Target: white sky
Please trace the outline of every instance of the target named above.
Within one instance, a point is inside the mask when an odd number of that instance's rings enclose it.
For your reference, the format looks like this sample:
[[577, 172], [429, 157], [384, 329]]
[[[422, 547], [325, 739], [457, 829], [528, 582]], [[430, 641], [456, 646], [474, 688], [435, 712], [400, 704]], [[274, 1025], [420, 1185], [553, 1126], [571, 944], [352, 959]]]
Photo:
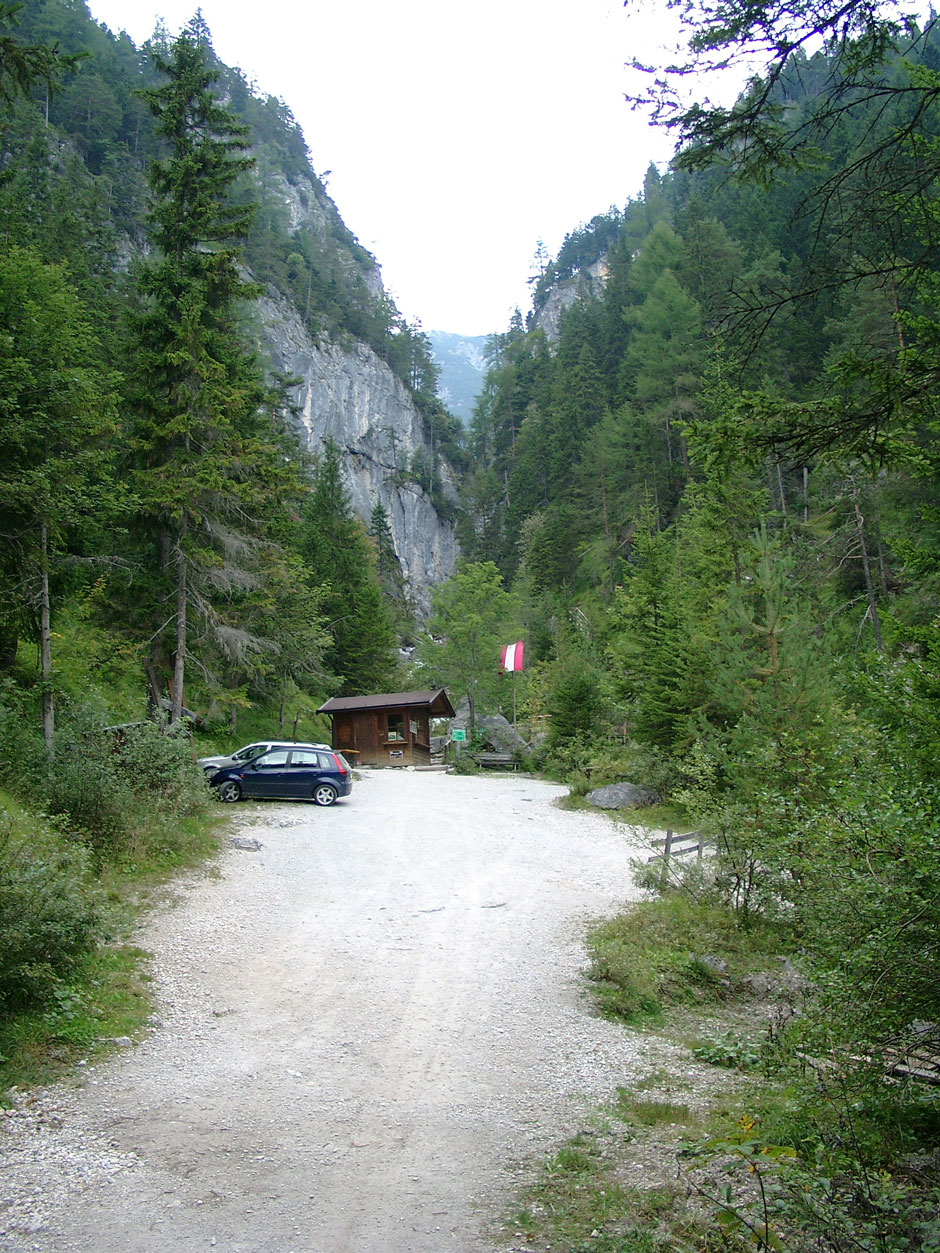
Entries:
[[460, 5], [444, 0], [317, 0], [303, 7], [291, 0], [87, 0], [93, 17], [116, 33], [124, 29], [138, 47], [151, 35], [160, 16], [174, 36], [200, 6], [220, 60], [241, 69], [260, 91], [283, 99], [303, 131], [316, 173], [324, 175], [344, 222], [380, 263], [386, 287], [405, 316], [429, 329], [472, 335], [505, 330], [514, 307], [529, 309], [529, 278], [539, 238], [554, 256], [568, 231], [637, 195], [650, 159], [662, 168], [671, 154], [671, 142], [624, 102], [629, 57], [649, 55], [665, 17], [665, 3], [644, 22], [626, 14], [619, 0], [483, 0]]

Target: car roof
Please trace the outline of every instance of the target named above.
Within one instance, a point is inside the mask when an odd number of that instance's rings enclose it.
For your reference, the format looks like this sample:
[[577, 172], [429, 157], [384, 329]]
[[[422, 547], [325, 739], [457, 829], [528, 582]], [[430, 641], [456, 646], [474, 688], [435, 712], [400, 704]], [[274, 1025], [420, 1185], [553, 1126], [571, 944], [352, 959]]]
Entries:
[[[308, 749], [312, 748], [332, 751], [331, 746], [318, 742], [305, 742], [274, 740], [256, 741], [243, 747], [250, 747], [266, 745], [268, 749], [290, 749], [294, 748], [303, 749]], [[238, 749], [236, 752], [244, 750]]]

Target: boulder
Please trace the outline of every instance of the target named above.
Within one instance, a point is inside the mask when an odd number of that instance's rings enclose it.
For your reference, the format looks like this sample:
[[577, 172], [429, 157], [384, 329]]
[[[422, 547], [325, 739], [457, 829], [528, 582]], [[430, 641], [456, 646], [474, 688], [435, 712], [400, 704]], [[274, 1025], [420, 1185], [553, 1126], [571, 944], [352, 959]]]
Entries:
[[[512, 753], [526, 749], [526, 741], [513, 727], [510, 721], [500, 714], [493, 715], [477, 715], [475, 722], [475, 731], [483, 737], [485, 748], [498, 752]], [[464, 698], [457, 705], [452, 726], [467, 728], [469, 733], [469, 704]]]
[[595, 789], [587, 794], [586, 799], [595, 806], [606, 809], [639, 808], [659, 803], [660, 797], [655, 790], [638, 786], [628, 782], [620, 782]]
[[498, 714], [485, 716], [477, 718], [477, 729], [484, 735], [487, 747], [499, 752], [513, 752], [525, 748], [525, 741], [514, 729], [512, 725], [504, 716]]

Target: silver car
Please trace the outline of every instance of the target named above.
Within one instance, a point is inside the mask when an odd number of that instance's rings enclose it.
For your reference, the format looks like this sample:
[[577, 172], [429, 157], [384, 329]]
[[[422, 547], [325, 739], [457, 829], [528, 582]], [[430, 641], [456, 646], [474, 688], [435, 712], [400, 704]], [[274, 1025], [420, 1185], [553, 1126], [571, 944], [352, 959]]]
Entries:
[[277, 741], [262, 741], [249, 744], [226, 756], [209, 757], [198, 759], [197, 764], [204, 772], [207, 778], [211, 778], [217, 771], [234, 766], [245, 765], [271, 750], [314, 749], [332, 751], [330, 745], [320, 743]]

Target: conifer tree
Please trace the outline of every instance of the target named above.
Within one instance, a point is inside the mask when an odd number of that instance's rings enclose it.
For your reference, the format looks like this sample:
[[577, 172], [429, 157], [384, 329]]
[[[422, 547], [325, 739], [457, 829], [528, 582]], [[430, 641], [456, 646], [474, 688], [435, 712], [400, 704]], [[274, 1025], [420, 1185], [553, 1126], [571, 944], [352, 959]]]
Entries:
[[387, 691], [395, 670], [395, 635], [377, 575], [375, 561], [362, 521], [353, 513], [344, 480], [340, 452], [334, 441], [329, 440], [315, 466], [304, 531], [303, 554], [311, 569], [313, 581], [323, 589], [321, 607], [330, 641], [324, 652], [324, 666], [336, 677], [345, 696]]
[[86, 314], [59, 267], [46, 265], [30, 250], [13, 249], [0, 259], [0, 657], [11, 658], [20, 634], [36, 639], [40, 646], [44, 742], [47, 755], [52, 756], [54, 741], [54, 710], [52, 680], [51, 579], [71, 529], [94, 513], [105, 517], [109, 460], [106, 444], [115, 431], [114, 397], [97, 368], [97, 344]]
[[196, 17], [165, 55], [152, 47], [152, 60], [167, 81], [143, 93], [166, 153], [149, 171], [154, 203], [151, 218], [153, 251], [137, 282], [141, 306], [135, 319], [136, 366], [131, 389], [135, 482], [152, 548], [148, 581], [158, 594], [147, 601], [151, 620], [149, 673], [152, 699], [160, 700], [167, 656], [172, 658], [171, 723], [180, 718], [191, 619], [195, 616], [211, 633], [214, 596], [226, 594], [213, 580], [226, 563], [219, 551], [230, 555], [262, 534], [274, 499], [296, 480], [260, 414], [266, 397], [260, 369], [238, 326], [241, 303], [257, 294], [240, 273], [240, 245], [250, 222], [250, 206], [232, 201], [235, 184], [253, 164], [245, 152], [248, 132], [215, 100], [207, 31]]

